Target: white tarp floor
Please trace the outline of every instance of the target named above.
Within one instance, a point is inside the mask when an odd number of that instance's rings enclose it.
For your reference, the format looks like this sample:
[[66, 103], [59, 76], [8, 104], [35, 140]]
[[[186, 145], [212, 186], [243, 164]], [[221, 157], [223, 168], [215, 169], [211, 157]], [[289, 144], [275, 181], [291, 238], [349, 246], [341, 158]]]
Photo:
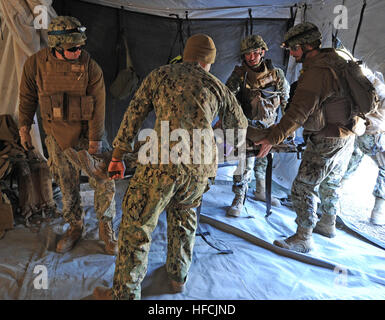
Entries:
[[[233, 251], [227, 254], [221, 253], [207, 244], [201, 236], [197, 235], [192, 264], [185, 292], [181, 294], [170, 294], [166, 284], [167, 278], [164, 267], [166, 256], [166, 225], [165, 212], [161, 215], [159, 223], [153, 235], [147, 275], [142, 284], [142, 299], [163, 300], [259, 300], [370, 299], [385, 300], [385, 250], [359, 237], [345, 228], [337, 231], [337, 236], [333, 240], [314, 233], [315, 249], [309, 254], [296, 254], [272, 245], [275, 239], [293, 234], [295, 230], [295, 213], [287, 207], [273, 208], [271, 216], [266, 220], [264, 203], [253, 200], [252, 190], [250, 188], [245, 210], [239, 218], [225, 217], [225, 210], [231, 203], [233, 196], [229, 179], [222, 181], [218, 180], [204, 196], [198, 232], [203, 233], [208, 241], [216, 247]], [[92, 192], [87, 190], [82, 193], [86, 212], [86, 233], [73, 250], [64, 254], [59, 254], [54, 251], [56, 242], [65, 229], [62, 219], [58, 218], [44, 222], [38, 227], [27, 228], [21, 224], [9, 231], [0, 242], [0, 299], [89, 300], [95, 287], [100, 285], [112, 286], [115, 257], [104, 254], [103, 243], [97, 240], [97, 222], [92, 205]], [[115, 228], [119, 225], [121, 214], [121, 201], [128, 181], [117, 182], [117, 208], [119, 213], [114, 222]], [[46, 267], [48, 280], [46, 289], [38, 287], [43, 284], [41, 266]], [[218, 170], [218, 179], [226, 174], [227, 166]]]

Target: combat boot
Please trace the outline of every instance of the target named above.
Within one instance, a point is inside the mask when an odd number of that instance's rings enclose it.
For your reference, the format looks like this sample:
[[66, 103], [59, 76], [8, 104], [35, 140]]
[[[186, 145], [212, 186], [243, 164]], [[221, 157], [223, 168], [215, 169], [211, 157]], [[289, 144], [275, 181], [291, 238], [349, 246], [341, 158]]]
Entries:
[[118, 246], [114, 231], [113, 230], [112, 224], [111, 220], [103, 220], [99, 221], [99, 239], [105, 242], [105, 252], [110, 255], [117, 255], [118, 251]]
[[70, 226], [62, 237], [57, 244], [56, 248], [56, 252], [60, 253], [64, 253], [69, 251], [74, 247], [76, 243], [81, 237], [84, 229], [83, 224], [83, 220], [81, 220], [74, 223], [70, 223]]
[[327, 237], [332, 238], [336, 236], [336, 227], [335, 229], [336, 221], [336, 215], [332, 215], [323, 213], [320, 219], [317, 223], [313, 231], [315, 233], [317, 233]]
[[[254, 193], [255, 199], [261, 201], [266, 202], [266, 196], [265, 192], [266, 192], [265, 184], [265, 180], [256, 180], [256, 188]], [[280, 207], [281, 206], [281, 202], [276, 198], [272, 196], [271, 199], [271, 205], [276, 207]]]
[[241, 194], [236, 194], [235, 197], [232, 202], [231, 206], [228, 208], [227, 213], [228, 216], [239, 217], [243, 209], [246, 196], [245, 192]]
[[175, 281], [175, 280], [170, 279], [169, 281], [172, 293], [180, 293], [184, 292], [185, 288], [185, 283]]
[[103, 287], [96, 287], [93, 292], [93, 296], [94, 300], [113, 300], [113, 293], [111, 288]]
[[373, 209], [371, 213], [370, 222], [375, 225], [384, 225], [385, 223], [385, 200], [381, 198], [376, 197], [375, 200], [375, 204]]
[[281, 240], [275, 240], [274, 243], [275, 245], [286, 249], [293, 250], [298, 252], [305, 253], [309, 252], [313, 247], [312, 230], [312, 228], [306, 228], [298, 227], [297, 232], [293, 235], [285, 239]]

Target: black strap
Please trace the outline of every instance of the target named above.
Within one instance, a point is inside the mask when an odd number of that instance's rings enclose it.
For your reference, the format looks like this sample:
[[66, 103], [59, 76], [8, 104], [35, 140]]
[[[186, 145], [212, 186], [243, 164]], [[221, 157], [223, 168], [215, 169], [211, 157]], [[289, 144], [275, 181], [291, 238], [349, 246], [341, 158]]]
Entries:
[[[183, 21], [179, 16], [178, 14], [169, 14], [169, 16], [175, 16], [177, 20], [177, 31], [176, 36], [171, 47], [169, 55], [167, 62], [167, 64], [169, 64], [173, 57], [173, 52], [175, 45], [179, 38], [179, 53], [176, 55], [180, 54], [179, 55], [183, 56], [183, 52], [185, 44], [184, 45], [183, 30]], [[186, 13], [186, 18], [187, 16], [187, 11]]]
[[1, 27], [2, 22], [1, 17], [0, 15], [0, 28], [1, 40], [4, 40], [2, 26]]
[[366, 0], [363, 0], [363, 4], [360, 15], [360, 19], [358, 24], [356, 33], [355, 37], [352, 52], [353, 57], [354, 55], [355, 49], [357, 41], [361, 26], [363, 18], [363, 16], [366, 6]]
[[271, 153], [270, 152], [267, 156], [267, 161], [268, 161], [266, 170], [265, 181], [265, 189], [266, 209], [266, 213], [265, 217], [267, 217], [271, 215], [271, 200], [272, 180], [272, 168], [273, 158]]
[[188, 39], [191, 35], [191, 23], [188, 17], [188, 11], [185, 11], [185, 15], [187, 26], [187, 33]]
[[232, 254], [233, 252], [232, 250], [226, 249], [222, 249], [212, 244], [212, 243], [205, 237], [211, 233], [207, 232], [201, 232], [199, 223], [201, 210], [202, 205], [202, 201], [201, 204], [197, 207], [196, 211], [197, 217], [197, 231], [196, 235], [199, 236], [201, 236], [204, 241], [210, 246], [221, 253], [222, 254]]
[[84, 33], [85, 29], [86, 28], [84, 26], [76, 27], [76, 28], [61, 30], [53, 30], [48, 32], [48, 35], [62, 35], [74, 33]]
[[123, 43], [122, 42], [123, 37], [122, 18], [121, 14], [122, 15], [124, 10], [122, 6], [122, 8], [117, 10], [117, 19], [118, 29], [117, 27], [118, 32], [116, 46], [117, 63], [115, 73], [115, 77], [113, 78], [116, 78], [119, 73], [120, 69], [120, 54]]
[[252, 14], [252, 10], [250, 7], [248, 10], [249, 16], [250, 26], [249, 35], [252, 35], [253, 33], [253, 21]]

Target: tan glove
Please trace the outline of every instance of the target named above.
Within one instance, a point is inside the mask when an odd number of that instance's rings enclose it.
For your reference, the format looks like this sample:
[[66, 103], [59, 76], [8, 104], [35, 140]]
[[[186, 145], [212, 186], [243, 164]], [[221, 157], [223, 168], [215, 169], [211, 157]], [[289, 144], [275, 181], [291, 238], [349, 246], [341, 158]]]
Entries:
[[102, 141], [89, 141], [89, 146], [88, 153], [91, 154], [101, 154], [102, 152]]
[[32, 140], [30, 133], [30, 127], [28, 126], [21, 126], [19, 130], [20, 142], [23, 148], [27, 151], [33, 149]]

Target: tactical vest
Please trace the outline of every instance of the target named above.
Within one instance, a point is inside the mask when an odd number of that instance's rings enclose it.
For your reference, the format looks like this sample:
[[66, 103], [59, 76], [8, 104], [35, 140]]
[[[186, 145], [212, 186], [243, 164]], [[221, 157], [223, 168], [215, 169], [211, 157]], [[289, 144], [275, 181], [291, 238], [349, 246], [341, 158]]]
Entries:
[[239, 75], [242, 82], [241, 90], [237, 96], [238, 100], [240, 101], [244, 112], [247, 118], [251, 120], [261, 120], [269, 126], [275, 122], [277, 114], [277, 109], [281, 102], [280, 97], [281, 92], [277, 91], [277, 87], [279, 80], [277, 69], [274, 69], [270, 60], [266, 60], [262, 63], [264, 68], [262, 72], [256, 72], [243, 63], [241, 67], [236, 67], [234, 71]]
[[[333, 86], [335, 89], [335, 94], [320, 102], [320, 106], [311, 114], [304, 125], [304, 129], [307, 131], [316, 132], [321, 132], [323, 136], [332, 137], [341, 136], [341, 132], [340, 128], [347, 128], [352, 134], [355, 130], [355, 126], [357, 123], [358, 119], [352, 117], [350, 101], [347, 96], [342, 87], [340, 87], [337, 75], [332, 71], [333, 81], [334, 81]], [[309, 68], [320, 68], [320, 72], [325, 72], [322, 70], [328, 70], [328, 60], [326, 58], [321, 65], [315, 64], [310, 66]], [[335, 59], [331, 55], [328, 59]], [[332, 60], [329, 64], [332, 65]], [[325, 49], [323, 49], [326, 53]]]
[[87, 125], [87, 121], [92, 119], [94, 107], [94, 98], [86, 94], [89, 78], [88, 69], [90, 61], [90, 56], [84, 49], [78, 61], [71, 62], [55, 58], [51, 53], [49, 48], [38, 52], [36, 80], [38, 88], [38, 92], [41, 116], [43, 121], [43, 127], [47, 135], [53, 135], [58, 143], [62, 150], [76, 145], [81, 135], [82, 131], [86, 132]]

